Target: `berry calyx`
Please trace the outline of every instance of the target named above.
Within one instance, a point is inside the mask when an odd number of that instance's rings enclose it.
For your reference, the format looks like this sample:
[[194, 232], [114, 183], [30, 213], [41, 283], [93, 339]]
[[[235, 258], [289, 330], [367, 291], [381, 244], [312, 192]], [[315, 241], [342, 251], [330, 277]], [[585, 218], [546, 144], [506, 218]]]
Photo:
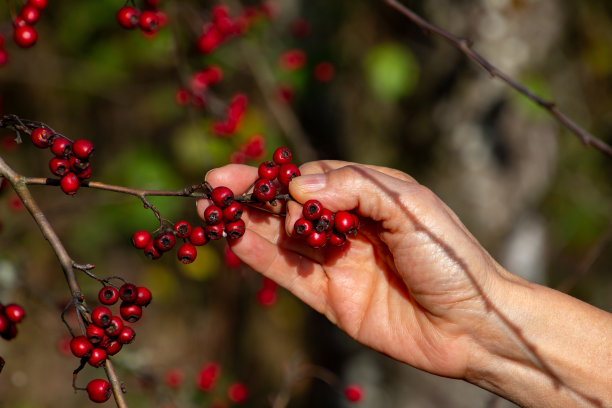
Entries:
[[191, 243], [185, 241], [179, 248], [177, 252], [177, 257], [183, 264], [187, 264], [192, 263], [196, 259], [197, 255], [197, 250], [195, 246]]
[[104, 331], [106, 335], [110, 337], [114, 337], [118, 336], [121, 331], [122, 331], [124, 326], [123, 322], [120, 317], [116, 316], [112, 316], [110, 324], [106, 327]]
[[164, 252], [168, 251], [173, 248], [176, 242], [175, 235], [170, 232], [166, 232], [157, 236], [154, 240], [154, 245], [160, 252]]
[[188, 222], [183, 220], [176, 223], [175, 224], [173, 228], [174, 232], [175, 232], [177, 237], [183, 239], [188, 238], [192, 230], [191, 226]]
[[228, 239], [237, 239], [243, 236], [246, 228], [243, 220], [239, 219], [239, 220], [227, 223], [226, 222], [225, 228]]
[[120, 287], [119, 292], [119, 296], [124, 302], [128, 302], [132, 303], [136, 301], [138, 294], [138, 289], [134, 284], [130, 283], [125, 283]]
[[108, 400], [112, 394], [112, 390], [111, 386], [109, 382], [103, 379], [95, 379], [90, 381], [87, 385], [86, 390], [91, 401], [98, 403], [102, 403]]
[[111, 286], [105, 286], [100, 290], [98, 294], [98, 298], [101, 303], [105, 305], [113, 305], [118, 301], [119, 297], [119, 291], [115, 288]]
[[212, 225], [208, 225], [205, 227], [206, 235], [212, 240], [217, 240], [223, 238], [224, 228], [225, 230], [224, 225], [225, 226], [223, 222], [220, 222], [220, 223]]

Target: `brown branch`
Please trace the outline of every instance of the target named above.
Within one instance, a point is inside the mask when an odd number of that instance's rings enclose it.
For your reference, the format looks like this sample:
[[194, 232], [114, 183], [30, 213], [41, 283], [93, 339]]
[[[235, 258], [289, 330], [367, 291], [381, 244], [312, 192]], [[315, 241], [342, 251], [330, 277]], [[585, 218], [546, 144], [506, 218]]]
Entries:
[[576, 123], [570, 118], [556, 107], [555, 103], [544, 99], [536, 94], [528, 88], [503, 72], [497, 68], [477, 52], [472, 49], [472, 43], [470, 40], [458, 37], [439, 27], [427, 21], [400, 3], [396, 0], [384, 0], [386, 4], [394, 8], [424, 30], [427, 33], [433, 33], [441, 37], [453, 45], [469, 58], [486, 70], [492, 77], [496, 77], [500, 79], [508, 85], [529, 99], [549, 112], [554, 118], [578, 137], [584, 146], [592, 146], [612, 158], [612, 146], [600, 139], [596, 137]]

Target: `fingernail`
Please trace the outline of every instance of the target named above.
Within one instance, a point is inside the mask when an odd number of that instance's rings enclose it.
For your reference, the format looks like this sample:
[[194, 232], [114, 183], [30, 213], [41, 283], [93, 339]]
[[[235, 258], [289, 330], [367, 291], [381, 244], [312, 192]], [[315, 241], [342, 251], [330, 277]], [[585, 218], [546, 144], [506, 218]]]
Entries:
[[212, 170], [208, 170], [206, 174], [205, 173], [204, 181], [207, 181], [209, 174], [215, 169], [210, 169]]
[[306, 175], [298, 177], [292, 180], [292, 184], [295, 183], [295, 186], [305, 192], [315, 192], [320, 190], [324, 188], [326, 184], [326, 178], [325, 174], [319, 173], [318, 174]]

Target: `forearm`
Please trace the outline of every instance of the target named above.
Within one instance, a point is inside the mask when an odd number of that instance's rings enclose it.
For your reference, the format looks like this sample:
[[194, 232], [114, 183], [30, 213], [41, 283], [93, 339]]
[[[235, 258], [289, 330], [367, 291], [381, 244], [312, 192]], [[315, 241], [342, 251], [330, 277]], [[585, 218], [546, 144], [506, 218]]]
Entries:
[[486, 327], [476, 331], [474, 351], [467, 380], [507, 398], [522, 406], [534, 407], [587, 406], [612, 407], [612, 315], [560, 292], [527, 282], [523, 284], [505, 281], [498, 292], [491, 298]]

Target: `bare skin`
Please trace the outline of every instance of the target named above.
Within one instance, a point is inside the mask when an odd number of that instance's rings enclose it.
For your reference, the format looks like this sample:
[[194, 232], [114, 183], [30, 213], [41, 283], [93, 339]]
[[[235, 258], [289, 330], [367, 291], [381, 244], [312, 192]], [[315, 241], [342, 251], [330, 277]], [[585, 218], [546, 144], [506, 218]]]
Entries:
[[[289, 290], [359, 342], [407, 364], [437, 375], [466, 380], [524, 406], [543, 407], [576, 406], [612, 407], [612, 315], [562, 293], [526, 281], [504, 270], [483, 248], [448, 207], [433, 193], [406, 174], [393, 169], [333, 161], [306, 163], [300, 168], [302, 175], [290, 182], [290, 193], [298, 201], [287, 204], [287, 217], [278, 217], [251, 207], [243, 215], [248, 230], [242, 238], [230, 242], [233, 250], [244, 262]], [[291, 237], [294, 222], [301, 216], [301, 203], [316, 198], [332, 211], [349, 210], [357, 213], [362, 221], [359, 233], [342, 248], [330, 247], [311, 249], [300, 240]], [[226, 185], [239, 195], [257, 178], [257, 168], [241, 165], [229, 165], [209, 172], [207, 179], [213, 186]], [[197, 205], [201, 216], [208, 203], [202, 199]]]

